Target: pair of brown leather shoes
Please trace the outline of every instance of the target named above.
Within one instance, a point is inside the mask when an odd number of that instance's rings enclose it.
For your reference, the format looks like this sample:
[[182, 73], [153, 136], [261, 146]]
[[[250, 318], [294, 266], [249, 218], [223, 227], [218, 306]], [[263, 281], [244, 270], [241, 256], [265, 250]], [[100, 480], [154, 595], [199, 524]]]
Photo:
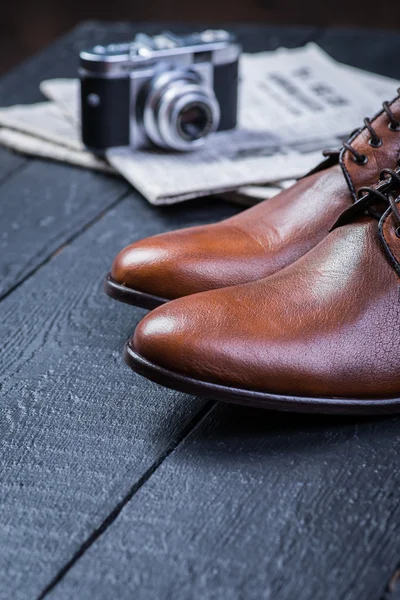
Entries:
[[400, 206], [397, 197], [400, 193], [400, 99], [396, 98], [352, 136], [340, 151], [328, 153], [328, 159], [313, 172], [279, 195], [218, 224], [187, 229], [155, 236], [127, 247], [116, 258], [106, 282], [106, 291], [110, 296], [129, 303], [156, 309], [143, 319], [126, 346], [125, 359], [135, 371], [165, 386], [206, 397], [274, 409], [317, 412], [372, 413], [397, 412], [400, 408]]

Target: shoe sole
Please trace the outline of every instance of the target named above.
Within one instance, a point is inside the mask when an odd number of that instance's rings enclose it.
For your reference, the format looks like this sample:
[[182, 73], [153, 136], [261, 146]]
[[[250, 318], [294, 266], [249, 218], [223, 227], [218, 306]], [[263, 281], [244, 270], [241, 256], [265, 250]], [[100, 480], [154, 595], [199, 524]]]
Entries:
[[351, 398], [327, 397], [323, 398], [309, 397], [287, 396], [230, 387], [194, 379], [168, 370], [150, 362], [135, 351], [128, 342], [124, 349], [124, 360], [132, 370], [148, 379], [171, 389], [197, 396], [223, 402], [249, 406], [277, 411], [347, 415], [368, 415], [391, 414], [400, 412], [400, 398], [361, 399]]
[[168, 300], [129, 288], [114, 281], [110, 274], [108, 274], [104, 282], [104, 292], [110, 297], [121, 302], [132, 305], [151, 310], [159, 306], [168, 302]]

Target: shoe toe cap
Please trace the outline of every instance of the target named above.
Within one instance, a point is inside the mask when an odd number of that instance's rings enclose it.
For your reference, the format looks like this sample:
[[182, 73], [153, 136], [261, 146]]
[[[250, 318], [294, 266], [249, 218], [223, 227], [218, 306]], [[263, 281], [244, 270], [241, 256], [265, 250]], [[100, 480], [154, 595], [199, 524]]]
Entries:
[[111, 278], [117, 283], [132, 289], [152, 294], [160, 287], [160, 280], [163, 263], [165, 259], [165, 250], [161, 247], [155, 244], [151, 244], [144, 242], [132, 244], [119, 252], [113, 262], [111, 270]]
[[218, 310], [211, 312], [203, 305], [202, 297], [217, 292], [206, 292], [200, 294], [176, 300], [165, 306], [160, 307], [145, 317], [138, 325], [129, 343], [135, 352], [148, 361], [160, 367], [195, 378], [201, 378], [206, 374], [214, 380], [213, 373], [217, 363], [209, 364], [216, 352], [215, 343], [216, 337], [211, 334], [218, 326]]
[[111, 277], [117, 283], [134, 290], [170, 300], [191, 294], [242, 283], [260, 277], [265, 266], [265, 255], [262, 247], [248, 236], [228, 225], [217, 224], [205, 227], [201, 226], [163, 234], [132, 244], [121, 251], [114, 260], [111, 271]]

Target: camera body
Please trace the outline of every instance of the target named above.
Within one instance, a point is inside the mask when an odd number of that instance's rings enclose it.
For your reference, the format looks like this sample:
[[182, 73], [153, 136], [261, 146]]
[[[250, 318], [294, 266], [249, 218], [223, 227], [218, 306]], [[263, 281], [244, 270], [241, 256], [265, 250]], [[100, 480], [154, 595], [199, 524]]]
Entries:
[[82, 141], [94, 153], [102, 153], [109, 148], [129, 146], [136, 148], [153, 144], [161, 148], [185, 151], [195, 149], [203, 145], [210, 132], [234, 129], [237, 123], [238, 79], [238, 65], [241, 49], [233, 35], [223, 30], [209, 30], [180, 37], [168, 32], [151, 37], [144, 34], [138, 34], [132, 43], [101, 45], [80, 53], [81, 107]]

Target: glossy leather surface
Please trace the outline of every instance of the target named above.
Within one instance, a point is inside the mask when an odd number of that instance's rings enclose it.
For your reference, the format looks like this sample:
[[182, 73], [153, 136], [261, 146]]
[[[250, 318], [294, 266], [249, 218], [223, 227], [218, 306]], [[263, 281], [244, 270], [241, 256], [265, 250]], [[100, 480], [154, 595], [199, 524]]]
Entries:
[[[114, 262], [111, 274], [114, 280], [135, 289], [170, 299], [210, 289], [234, 285], [264, 277], [286, 266], [310, 249], [324, 237], [340, 212], [351, 203], [351, 197], [339, 166], [339, 165], [304, 179], [278, 196], [218, 224], [190, 228], [159, 235], [136, 243], [123, 250]], [[331, 201], [325, 201], [328, 194]]]
[[[192, 378], [234, 387], [280, 394], [292, 394], [297, 396], [375, 398], [400, 396], [400, 279], [383, 246], [377, 221], [369, 217], [363, 217], [356, 222], [337, 228], [305, 256], [283, 270], [265, 279], [234, 287], [207, 292], [176, 300], [150, 313], [139, 325], [131, 342], [137, 353], [157, 365]], [[400, 239], [390, 231], [389, 246], [394, 256], [400, 256]], [[392, 225], [386, 218], [387, 236]]]

